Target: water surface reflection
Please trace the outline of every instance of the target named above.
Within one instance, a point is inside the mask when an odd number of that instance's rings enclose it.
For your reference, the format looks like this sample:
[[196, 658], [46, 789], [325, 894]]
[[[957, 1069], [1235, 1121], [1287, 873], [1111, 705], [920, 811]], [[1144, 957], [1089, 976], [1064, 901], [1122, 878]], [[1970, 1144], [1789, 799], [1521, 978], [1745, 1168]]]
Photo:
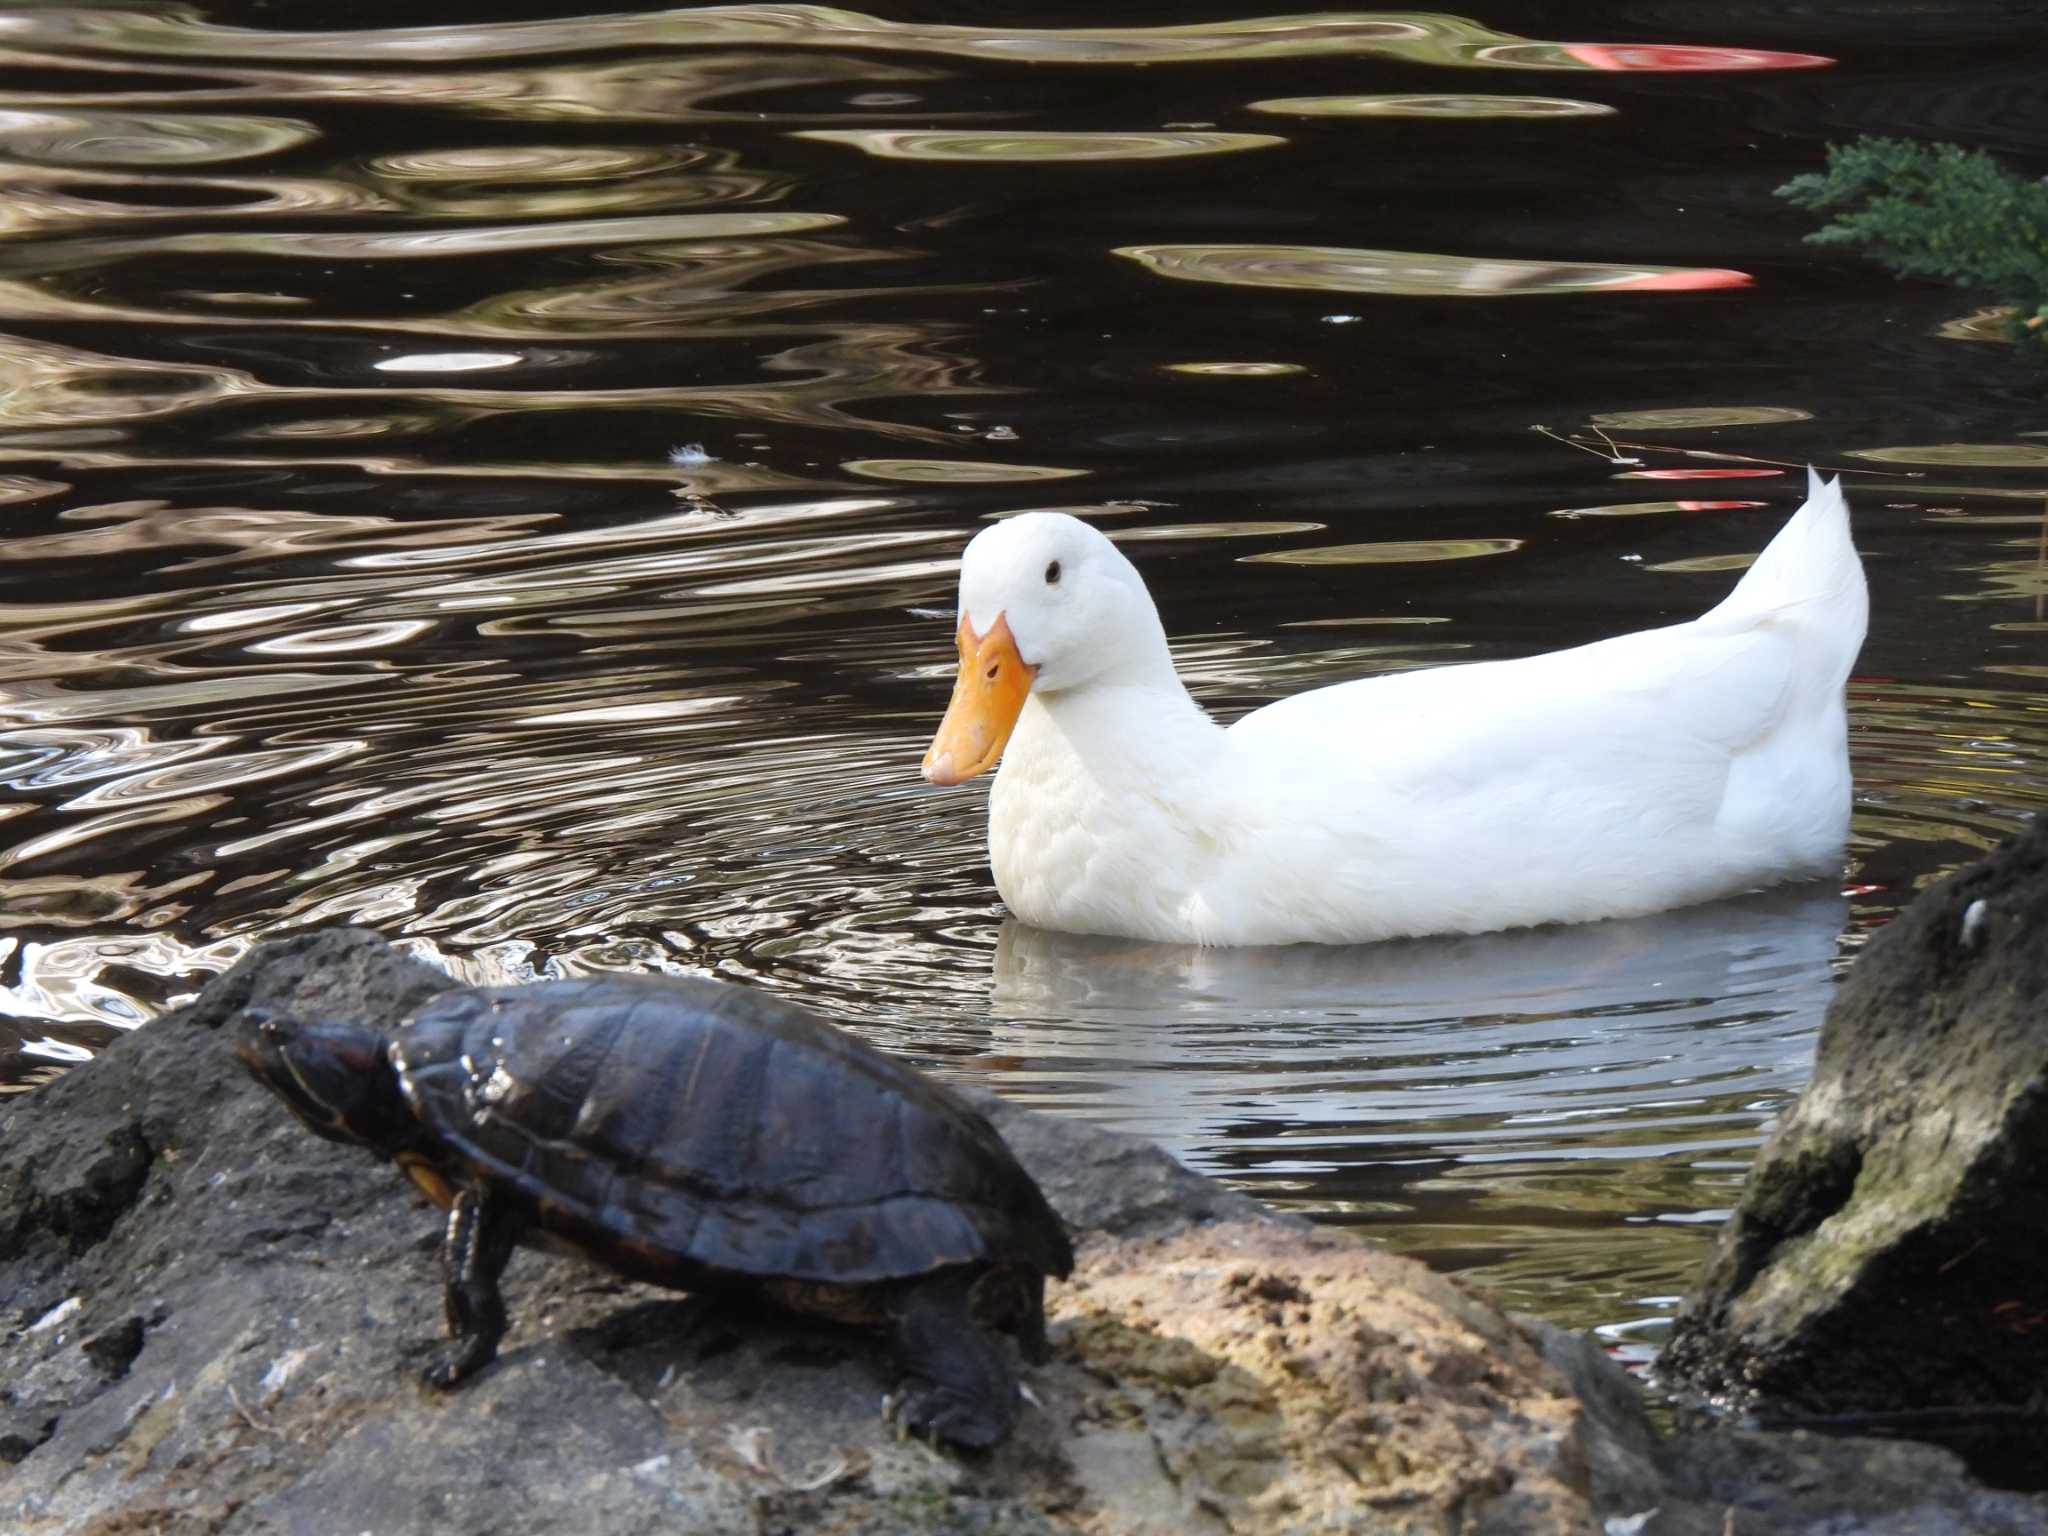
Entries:
[[[1059, 935], [1005, 920], [994, 959], [990, 1045], [1005, 1078], [1056, 1105], [1153, 1136], [1185, 1158], [1253, 1178], [1264, 1195], [1320, 1215], [1372, 1216], [1378, 1236], [1435, 1257], [1486, 1226], [1541, 1223], [1589, 1196], [1587, 1158], [1603, 1163], [1601, 1201], [1642, 1221], [1699, 1219], [1691, 1200], [1659, 1208], [1658, 1184], [1722, 1183], [1785, 1095], [1803, 1081], [1850, 905], [1834, 888], [1799, 887], [1642, 919], [1377, 945], [1215, 950]], [[1495, 1278], [1512, 1297], [1521, 1290], [1511, 1273]]]

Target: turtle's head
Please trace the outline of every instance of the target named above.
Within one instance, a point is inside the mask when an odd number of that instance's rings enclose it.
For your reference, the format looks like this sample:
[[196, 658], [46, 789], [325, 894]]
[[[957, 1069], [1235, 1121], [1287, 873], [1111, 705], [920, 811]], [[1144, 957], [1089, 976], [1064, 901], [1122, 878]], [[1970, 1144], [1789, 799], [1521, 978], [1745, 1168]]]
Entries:
[[405, 1102], [381, 1032], [355, 1024], [297, 1022], [254, 1007], [245, 1013], [245, 1027], [234, 1051], [253, 1077], [276, 1093], [309, 1129], [329, 1140], [362, 1145], [384, 1157], [393, 1156], [412, 1140], [417, 1128]]

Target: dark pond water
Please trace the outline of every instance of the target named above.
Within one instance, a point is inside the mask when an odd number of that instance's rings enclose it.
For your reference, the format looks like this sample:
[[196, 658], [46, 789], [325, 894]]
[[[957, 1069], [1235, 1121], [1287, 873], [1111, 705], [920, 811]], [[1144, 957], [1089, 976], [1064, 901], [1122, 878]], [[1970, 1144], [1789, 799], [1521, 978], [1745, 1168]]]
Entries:
[[[509, 980], [614, 968], [710, 972], [802, 997], [921, 1064], [1157, 1137], [1202, 1169], [1486, 1279], [1510, 1300], [1642, 1351], [1656, 1336], [1769, 1118], [1800, 1085], [1832, 982], [1860, 938], [1913, 892], [2048, 804], [2048, 660], [2038, 542], [2048, 477], [2047, 375], [1963, 325], [1976, 303], [1800, 244], [1811, 223], [1770, 191], [1861, 130], [1954, 138], [2048, 165], [2048, 84], [2030, 6], [1503, 4], [1468, 15], [1266, 15], [1214, 4], [1101, 8], [892, 5], [885, 16], [792, 5], [575, 13], [543, 2], [459, 7], [469, 23], [409, 30], [428, 6], [0, 5], [0, 1008], [0, 1086], [19, 1094], [196, 987], [261, 937], [324, 923], [365, 923], [467, 978]], [[1795, 503], [1807, 459], [1846, 470], [1876, 614], [1852, 694], [1858, 806], [1848, 890], [1789, 891], [1634, 923], [1354, 950], [1201, 952], [1067, 940], [1006, 923], [981, 851], [986, 785], [936, 792], [916, 772], [952, 673], [952, 569], [982, 520], [1035, 505], [1075, 508], [1118, 533], [1154, 587], [1191, 686], [1219, 714], [1360, 672], [1529, 653], [1689, 615], [1713, 603]]]

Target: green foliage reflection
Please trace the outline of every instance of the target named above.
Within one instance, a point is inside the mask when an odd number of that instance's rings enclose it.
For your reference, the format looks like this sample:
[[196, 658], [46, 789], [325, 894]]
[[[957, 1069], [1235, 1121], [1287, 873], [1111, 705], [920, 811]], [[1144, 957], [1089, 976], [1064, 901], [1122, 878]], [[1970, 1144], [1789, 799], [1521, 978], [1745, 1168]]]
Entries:
[[1816, 244], [1860, 247], [1900, 276], [1933, 277], [1961, 286], [1988, 289], [2013, 310], [2011, 325], [2017, 336], [2048, 343], [2048, 185], [2010, 173], [1987, 154], [1952, 144], [1928, 144], [1866, 136], [1847, 146], [1830, 146], [1827, 171], [1795, 178], [1778, 189], [1778, 195], [1807, 209], [1841, 209], [1808, 240]]

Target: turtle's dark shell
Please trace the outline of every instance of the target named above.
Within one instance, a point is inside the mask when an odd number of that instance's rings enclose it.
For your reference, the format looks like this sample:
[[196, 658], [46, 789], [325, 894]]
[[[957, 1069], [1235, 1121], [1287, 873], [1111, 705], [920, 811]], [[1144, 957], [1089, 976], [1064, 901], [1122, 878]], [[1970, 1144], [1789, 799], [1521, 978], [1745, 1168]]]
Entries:
[[988, 1122], [961, 1097], [797, 1007], [757, 991], [713, 983], [623, 976], [441, 993], [392, 1034], [389, 1055], [407, 1102], [425, 1132], [414, 1175], [430, 1187], [434, 1170], [514, 1203], [540, 1228], [631, 1276], [688, 1289], [747, 1276], [852, 1285], [911, 1277], [956, 1264], [1016, 1265], [1063, 1277], [1071, 1270], [1072, 1252], [1061, 1223]]

